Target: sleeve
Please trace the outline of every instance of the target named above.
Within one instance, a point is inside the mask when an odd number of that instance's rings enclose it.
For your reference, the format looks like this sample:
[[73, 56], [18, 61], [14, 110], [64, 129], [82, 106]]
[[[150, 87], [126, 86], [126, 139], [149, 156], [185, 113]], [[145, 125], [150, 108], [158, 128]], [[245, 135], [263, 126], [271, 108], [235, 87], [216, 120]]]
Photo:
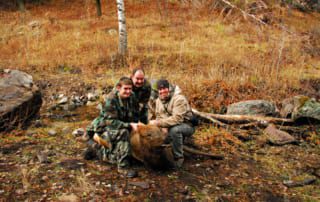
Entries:
[[116, 103], [115, 99], [107, 99], [105, 105], [105, 106], [103, 109], [102, 115], [103, 115], [105, 121], [105, 125], [112, 128], [113, 129], [121, 129], [125, 128], [129, 129], [130, 127], [130, 123], [124, 122], [120, 120], [119, 119], [118, 111], [117, 111], [116, 107]]
[[186, 99], [182, 97], [181, 97], [174, 101], [172, 109], [172, 113], [171, 116], [159, 120], [159, 126], [162, 127], [166, 128], [183, 123], [184, 122], [184, 118], [188, 111], [188, 103]]

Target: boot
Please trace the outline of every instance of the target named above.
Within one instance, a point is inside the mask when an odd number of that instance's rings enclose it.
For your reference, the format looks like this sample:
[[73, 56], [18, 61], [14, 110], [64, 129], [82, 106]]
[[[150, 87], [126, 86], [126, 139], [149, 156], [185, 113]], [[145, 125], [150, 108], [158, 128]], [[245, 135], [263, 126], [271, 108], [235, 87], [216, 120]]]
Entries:
[[97, 153], [95, 149], [91, 147], [89, 147], [84, 151], [83, 156], [83, 158], [86, 160], [92, 160], [97, 159], [98, 155], [97, 157]]
[[117, 170], [119, 174], [125, 175], [127, 178], [134, 178], [138, 176], [138, 172], [134, 170], [130, 169], [127, 167], [118, 167], [118, 170]]
[[181, 169], [184, 161], [184, 158], [183, 157], [175, 159], [174, 164], [174, 168], [177, 169]]

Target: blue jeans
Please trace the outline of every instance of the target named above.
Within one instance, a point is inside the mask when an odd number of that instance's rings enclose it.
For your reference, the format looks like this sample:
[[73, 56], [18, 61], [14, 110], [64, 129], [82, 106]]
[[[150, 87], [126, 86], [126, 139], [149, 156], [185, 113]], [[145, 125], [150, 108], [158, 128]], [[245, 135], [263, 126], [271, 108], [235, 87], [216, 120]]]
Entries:
[[187, 124], [183, 123], [169, 128], [169, 132], [167, 137], [165, 141], [165, 143], [170, 143], [172, 147], [173, 156], [175, 159], [182, 158], [183, 158], [183, 142], [185, 137], [190, 137], [195, 131], [195, 129], [191, 126]]

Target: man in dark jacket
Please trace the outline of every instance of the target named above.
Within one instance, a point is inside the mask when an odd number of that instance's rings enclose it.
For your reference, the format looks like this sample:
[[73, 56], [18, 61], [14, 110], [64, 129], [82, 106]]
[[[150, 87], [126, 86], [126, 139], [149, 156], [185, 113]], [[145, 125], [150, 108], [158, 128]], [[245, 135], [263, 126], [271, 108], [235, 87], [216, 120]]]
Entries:
[[138, 101], [139, 105], [140, 121], [145, 124], [149, 123], [148, 122], [148, 103], [151, 93], [151, 85], [147, 79], [145, 77], [145, 73], [143, 69], [138, 67], [138, 68], [133, 69], [131, 76], [130, 76], [133, 83], [133, 91]]

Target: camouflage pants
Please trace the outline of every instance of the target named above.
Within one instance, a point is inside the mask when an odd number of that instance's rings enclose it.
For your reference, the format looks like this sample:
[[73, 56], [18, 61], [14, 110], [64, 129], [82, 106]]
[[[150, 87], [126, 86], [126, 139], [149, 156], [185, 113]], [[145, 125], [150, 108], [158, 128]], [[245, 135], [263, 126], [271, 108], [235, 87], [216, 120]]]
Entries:
[[128, 166], [129, 162], [128, 163], [128, 158], [131, 152], [131, 150], [129, 140], [129, 131], [126, 129], [121, 129], [119, 130], [109, 130], [100, 135], [101, 138], [111, 143], [111, 148], [109, 148], [102, 146], [97, 151], [98, 155], [101, 160], [106, 161], [113, 164], [117, 164], [118, 167], [124, 167]]

